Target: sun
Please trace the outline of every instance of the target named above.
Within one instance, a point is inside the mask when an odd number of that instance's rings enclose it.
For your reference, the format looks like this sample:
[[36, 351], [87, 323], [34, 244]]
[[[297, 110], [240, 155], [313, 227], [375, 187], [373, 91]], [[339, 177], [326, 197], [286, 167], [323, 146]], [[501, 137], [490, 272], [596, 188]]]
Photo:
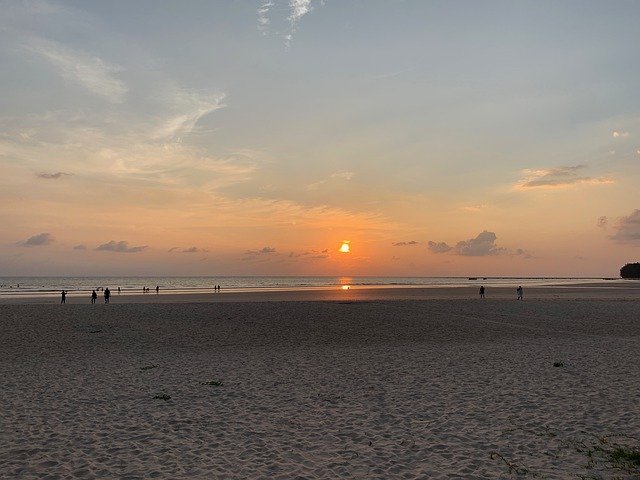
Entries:
[[350, 241], [346, 240], [344, 240], [340, 248], [339, 247], [339, 252], [344, 253], [349, 253], [350, 251]]

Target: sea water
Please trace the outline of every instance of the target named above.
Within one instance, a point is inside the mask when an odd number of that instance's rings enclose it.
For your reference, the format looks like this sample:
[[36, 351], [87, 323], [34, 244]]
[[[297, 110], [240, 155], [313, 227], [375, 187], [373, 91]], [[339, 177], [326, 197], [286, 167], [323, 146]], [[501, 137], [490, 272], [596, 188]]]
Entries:
[[213, 291], [214, 285], [220, 285], [222, 292], [236, 292], [282, 290], [301, 290], [342, 288], [346, 286], [353, 288], [380, 288], [459, 287], [484, 285], [489, 286], [538, 286], [596, 282], [604, 280], [600, 278], [539, 277], [524, 278], [516, 277], [399, 277], [377, 276], [202, 276], [188, 277], [184, 276], [106, 277], [39, 277], [0, 277], [0, 297], [33, 296], [43, 296], [58, 295], [61, 290], [67, 290], [71, 296], [90, 293], [94, 289], [103, 289], [108, 287], [114, 295], [118, 295], [118, 286], [122, 294], [142, 294], [145, 287], [154, 292], [157, 285], [161, 292], [180, 293], [197, 293]]

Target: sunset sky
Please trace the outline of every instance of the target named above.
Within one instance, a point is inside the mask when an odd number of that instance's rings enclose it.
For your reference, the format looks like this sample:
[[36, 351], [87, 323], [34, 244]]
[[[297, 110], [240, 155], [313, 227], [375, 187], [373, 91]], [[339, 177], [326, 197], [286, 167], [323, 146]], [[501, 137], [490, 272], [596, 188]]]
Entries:
[[631, 1], [401, 1], [397, 0], [143, 1], [0, 1], [0, 275], [189, 275], [616, 276], [622, 264], [640, 259], [640, 2]]

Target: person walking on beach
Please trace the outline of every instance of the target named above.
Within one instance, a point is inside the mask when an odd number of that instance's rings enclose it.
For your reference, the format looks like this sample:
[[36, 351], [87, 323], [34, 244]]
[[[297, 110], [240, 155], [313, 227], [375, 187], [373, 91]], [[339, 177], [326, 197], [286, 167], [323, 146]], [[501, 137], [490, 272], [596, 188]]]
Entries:
[[120, 286], [118, 286], [118, 290], [117, 288], [118, 294], [120, 294], [121, 290]]
[[68, 292], [64, 290], [62, 290], [61, 295], [61, 304], [65, 304], [66, 302], [66, 296]]
[[484, 286], [480, 286], [479, 292], [480, 298], [485, 298], [485, 290]]
[[104, 290], [104, 298], [105, 304], [109, 304], [110, 296], [110, 291], [108, 287]]
[[517, 300], [523, 300], [523, 290], [522, 286], [519, 286], [516, 291], [517, 291]]
[[91, 296], [91, 303], [94, 304], [96, 303], [97, 298], [97, 294], [95, 290], [93, 290]]
[[156, 294], [160, 293], [159, 292], [160, 287], [158, 286], [156, 286], [155, 291], [156, 289]]

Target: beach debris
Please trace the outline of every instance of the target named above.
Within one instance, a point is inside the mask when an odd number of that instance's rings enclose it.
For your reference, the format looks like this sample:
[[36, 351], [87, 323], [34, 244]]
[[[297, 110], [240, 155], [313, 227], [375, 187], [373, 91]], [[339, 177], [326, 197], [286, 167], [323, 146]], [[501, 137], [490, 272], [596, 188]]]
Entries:
[[491, 459], [498, 458], [500, 459], [507, 465], [509, 473], [514, 473], [518, 475], [525, 475], [530, 472], [526, 467], [520, 466], [514, 463], [507, 460], [504, 456], [497, 452], [493, 452], [489, 455]]
[[586, 455], [589, 460], [588, 468], [594, 470], [600, 466], [607, 470], [611, 470], [632, 475], [636, 478], [640, 477], [640, 440], [635, 437], [623, 435], [614, 435], [596, 436], [590, 441], [584, 439], [580, 441], [576, 442], [576, 450], [580, 453]]
[[222, 381], [212, 380], [213, 381], [203, 382], [199, 383], [202, 385], [219, 386], [223, 386], [223, 382]]
[[154, 399], [166, 400], [165, 401], [172, 399], [170, 398], [172, 397], [166, 394], [162, 394], [160, 395], [156, 395], [152, 398]]
[[144, 371], [147, 370], [154, 369], [159, 367], [159, 365], [153, 364], [152, 365], [148, 365], [146, 366], [140, 367], [140, 370]]
[[553, 363], [553, 366], [556, 367], [564, 367], [564, 363], [561, 361], [557, 361]]
[[102, 333], [102, 330], [92, 330], [90, 331], [88, 332], [90, 333]]

